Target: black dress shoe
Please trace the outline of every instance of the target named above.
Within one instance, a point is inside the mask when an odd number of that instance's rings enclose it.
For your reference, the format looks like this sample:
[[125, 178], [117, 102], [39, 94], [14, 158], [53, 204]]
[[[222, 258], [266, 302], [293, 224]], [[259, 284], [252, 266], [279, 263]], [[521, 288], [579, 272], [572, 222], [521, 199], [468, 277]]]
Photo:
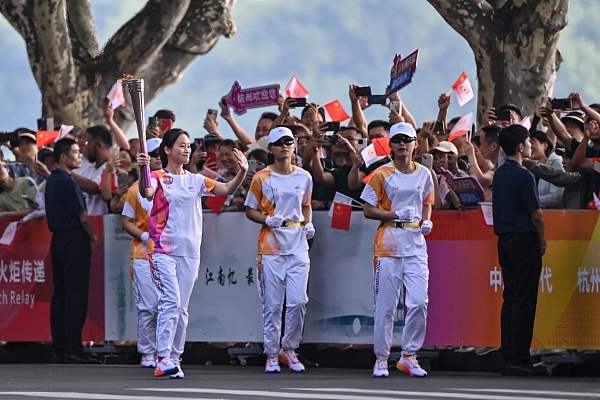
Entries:
[[91, 355], [79, 353], [67, 353], [64, 357], [64, 364], [100, 364], [100, 360], [99, 360]]
[[53, 352], [51, 356], [50, 363], [58, 364], [62, 364], [64, 363], [65, 355], [64, 353], [57, 352]]
[[504, 367], [501, 373], [505, 376], [542, 376], [547, 374], [545, 368], [537, 368], [529, 364], [523, 364], [519, 365], [508, 365]]

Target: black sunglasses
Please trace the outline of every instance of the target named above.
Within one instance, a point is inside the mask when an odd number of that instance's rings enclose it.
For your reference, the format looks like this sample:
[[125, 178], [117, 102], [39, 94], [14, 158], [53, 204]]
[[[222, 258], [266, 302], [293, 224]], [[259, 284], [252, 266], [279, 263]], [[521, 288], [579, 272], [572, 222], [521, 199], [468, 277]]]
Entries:
[[416, 138], [400, 134], [402, 135], [397, 135], [393, 137], [390, 141], [392, 143], [405, 143], [405, 144], [413, 142], [417, 139]]
[[158, 149], [152, 152], [149, 152], [148, 154], [150, 157], [157, 158], [160, 156], [159, 150]]
[[281, 139], [271, 144], [274, 146], [280, 147], [285, 146], [290, 146], [294, 145], [295, 142], [294, 139], [288, 138], [284, 139]]

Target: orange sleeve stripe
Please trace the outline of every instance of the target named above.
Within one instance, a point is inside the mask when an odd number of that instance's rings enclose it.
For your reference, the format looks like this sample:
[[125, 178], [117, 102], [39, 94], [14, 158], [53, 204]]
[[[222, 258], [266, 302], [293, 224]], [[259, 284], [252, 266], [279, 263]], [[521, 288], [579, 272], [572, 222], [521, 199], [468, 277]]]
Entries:
[[206, 177], [204, 177], [204, 182], [206, 187], [209, 192], [213, 192], [216, 186], [217, 182], [214, 180], [210, 178]]

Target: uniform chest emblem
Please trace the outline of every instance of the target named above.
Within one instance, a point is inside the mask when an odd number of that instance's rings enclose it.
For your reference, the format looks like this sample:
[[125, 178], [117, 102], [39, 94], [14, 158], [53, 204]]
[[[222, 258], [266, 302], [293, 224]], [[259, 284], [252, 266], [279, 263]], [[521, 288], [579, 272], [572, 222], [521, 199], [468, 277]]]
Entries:
[[171, 185], [173, 182], [173, 178], [174, 177], [167, 175], [161, 178], [161, 182], [166, 185]]

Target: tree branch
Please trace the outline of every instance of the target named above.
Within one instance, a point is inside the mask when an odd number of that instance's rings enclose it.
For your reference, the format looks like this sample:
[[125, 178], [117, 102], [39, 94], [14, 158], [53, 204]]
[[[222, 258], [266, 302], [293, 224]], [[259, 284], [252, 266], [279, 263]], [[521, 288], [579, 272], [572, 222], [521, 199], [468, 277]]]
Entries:
[[491, 23], [493, 15], [494, 8], [488, 1], [482, 0], [427, 0], [453, 29], [467, 40], [471, 47], [482, 44], [482, 34], [492, 27]]
[[[206, 53], [214, 47], [221, 36], [230, 37], [235, 34], [235, 25], [231, 17], [231, 9], [236, 1], [233, 0], [192, 0], [189, 9], [169, 41], [163, 47], [151, 63], [146, 64], [140, 71], [138, 75], [145, 79], [145, 100], [147, 104], [167, 86], [175, 82], [182, 76], [183, 72], [198, 56]], [[120, 109], [119, 116], [120, 121], [131, 120], [132, 114], [126, 109]]]
[[149, 0], [143, 9], [118, 30], [109, 41], [105, 47], [98, 63], [104, 78], [111, 80], [123, 73], [138, 74], [139, 69], [147, 62], [151, 62], [156, 54], [170, 38], [188, 9], [191, 0]]
[[88, 62], [92, 62], [94, 58], [100, 54], [100, 46], [98, 42], [96, 29], [91, 8], [91, 4], [89, 0], [66, 0], [68, 21], [69, 25], [69, 32], [72, 42], [74, 50], [74, 57], [79, 61]]
[[31, 28], [27, 14], [28, 4], [27, 0], [2, 0], [0, 3], [0, 12], [14, 29], [25, 39], [31, 34]]

